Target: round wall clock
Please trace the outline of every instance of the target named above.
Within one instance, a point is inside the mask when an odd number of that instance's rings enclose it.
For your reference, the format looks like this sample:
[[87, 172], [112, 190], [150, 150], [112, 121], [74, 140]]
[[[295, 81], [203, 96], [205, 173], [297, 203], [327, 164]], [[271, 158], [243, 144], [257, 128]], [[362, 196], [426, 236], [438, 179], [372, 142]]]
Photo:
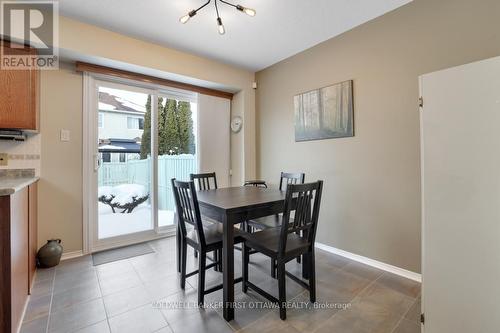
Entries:
[[241, 130], [243, 121], [241, 117], [239, 116], [234, 116], [231, 122], [231, 128], [232, 132], [237, 133]]

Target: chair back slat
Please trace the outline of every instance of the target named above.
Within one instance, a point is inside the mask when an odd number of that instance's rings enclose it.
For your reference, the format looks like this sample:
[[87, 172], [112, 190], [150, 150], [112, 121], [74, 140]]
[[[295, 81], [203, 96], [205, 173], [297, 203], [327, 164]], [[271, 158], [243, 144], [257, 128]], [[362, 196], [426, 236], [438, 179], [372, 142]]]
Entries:
[[212, 173], [208, 173], [190, 174], [190, 179], [198, 184], [198, 186], [197, 190], [202, 191], [213, 189], [217, 189], [218, 188], [217, 183], [216, 174], [217, 173], [213, 172]]
[[316, 181], [318, 182], [303, 184], [289, 184], [287, 188], [283, 218], [283, 222], [281, 226], [281, 230], [279, 246], [279, 255], [284, 255], [286, 248], [286, 244], [289, 234], [294, 233], [305, 239], [310, 246], [314, 246], [317, 226], [318, 222], [320, 205], [323, 185], [323, 181]]
[[287, 189], [288, 185], [297, 184], [303, 184], [305, 180], [305, 174], [303, 173], [291, 173], [281, 172], [280, 180], [279, 189], [283, 191]]
[[205, 240], [202, 221], [194, 181], [187, 182], [177, 181], [175, 178], [171, 180], [173, 190], [180, 229], [183, 237], [186, 237], [187, 233], [187, 224], [192, 225], [197, 233], [198, 241], [200, 242], [200, 246], [205, 246]]

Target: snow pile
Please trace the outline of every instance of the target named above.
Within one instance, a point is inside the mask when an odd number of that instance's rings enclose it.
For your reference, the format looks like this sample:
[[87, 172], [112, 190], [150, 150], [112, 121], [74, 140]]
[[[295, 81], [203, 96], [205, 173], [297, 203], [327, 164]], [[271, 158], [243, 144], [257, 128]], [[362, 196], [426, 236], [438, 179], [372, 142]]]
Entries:
[[113, 193], [113, 187], [111, 186], [102, 186], [98, 188], [98, 198], [104, 197], [107, 200], [111, 199], [111, 197]]
[[148, 195], [148, 192], [145, 186], [137, 184], [122, 184], [124, 185], [113, 186], [115, 187], [107, 186], [103, 186], [99, 187], [98, 192], [98, 197], [104, 197], [109, 200], [114, 197], [110, 204], [117, 204], [123, 206], [133, 202], [133, 198], [139, 199], [144, 197]]
[[133, 198], [137, 198], [136, 199], [144, 197], [148, 195], [148, 193], [145, 186], [137, 184], [125, 184], [121, 185], [113, 187], [113, 195], [115, 196], [111, 203], [114, 204], [118, 204], [122, 206], [133, 202]]

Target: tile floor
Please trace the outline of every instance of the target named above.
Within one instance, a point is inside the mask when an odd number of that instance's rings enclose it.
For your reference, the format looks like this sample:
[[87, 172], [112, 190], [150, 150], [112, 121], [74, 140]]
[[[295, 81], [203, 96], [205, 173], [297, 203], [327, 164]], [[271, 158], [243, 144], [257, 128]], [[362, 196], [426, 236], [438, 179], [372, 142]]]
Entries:
[[[151, 242], [155, 253], [94, 267], [90, 256], [64, 261], [56, 268], [38, 271], [34, 288], [27, 310], [21, 332], [26, 333], [65, 332], [99, 333], [104, 332], [122, 333], [169, 332], [256, 332], [260, 333], [273, 332], [320, 332], [363, 333], [367, 332], [408, 333], [420, 332], [419, 318], [420, 310], [420, 284], [319, 250], [317, 254], [317, 300], [323, 308], [308, 306], [308, 292], [287, 278], [287, 297], [296, 307], [288, 310], [286, 321], [280, 321], [277, 310], [261, 306], [265, 300], [251, 291], [246, 295], [241, 292], [241, 285], [237, 284], [235, 290], [237, 303], [241, 306], [235, 310], [235, 320], [227, 323], [223, 320], [221, 310], [217, 306], [222, 299], [222, 291], [208, 295], [206, 301], [212, 307], [201, 309], [185, 306], [196, 302], [197, 276], [190, 277], [184, 291], [179, 288], [179, 279], [176, 271], [175, 238], [168, 238]], [[277, 282], [269, 276], [269, 259], [257, 254], [251, 256], [250, 280], [277, 297]], [[207, 274], [207, 287], [220, 283], [222, 276], [211, 269]], [[240, 256], [236, 251], [235, 273], [238, 277], [241, 271]], [[300, 267], [294, 262], [290, 262], [287, 269], [292, 272], [299, 272]], [[196, 263], [193, 255], [188, 255], [188, 266], [193, 270]]]

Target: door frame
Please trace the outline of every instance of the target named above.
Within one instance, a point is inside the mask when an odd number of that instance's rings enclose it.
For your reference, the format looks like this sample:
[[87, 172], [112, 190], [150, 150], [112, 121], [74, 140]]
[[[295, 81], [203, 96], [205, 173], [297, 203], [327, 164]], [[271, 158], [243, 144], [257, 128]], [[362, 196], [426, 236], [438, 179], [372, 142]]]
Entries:
[[158, 113], [157, 100], [158, 96], [170, 96], [174, 97], [188, 96], [188, 100], [196, 100], [198, 94], [183, 91], [178, 89], [139, 82], [107, 75], [83, 72], [83, 201], [83, 253], [86, 254], [104, 250], [133, 244], [175, 235], [176, 231], [175, 225], [163, 227], [158, 226], [158, 195], [157, 191], [158, 167], [158, 147], [157, 143], [158, 133], [158, 126], [151, 126], [152, 161], [151, 172], [152, 215], [153, 229], [99, 240], [97, 233], [98, 222], [97, 181], [98, 157], [96, 140], [98, 128], [98, 117], [94, 116], [98, 108], [98, 100], [97, 91], [99, 83], [111, 85], [125, 85], [133, 90], [134, 87], [152, 95], [151, 119], [153, 124], [158, 124]]
[[[423, 114], [424, 110], [423, 97], [424, 95], [423, 76], [418, 76], [419, 93], [419, 97], [420, 101], [418, 111], [419, 109], [419, 133], [420, 155], [420, 169], [421, 213], [421, 304], [420, 315], [425, 317], [424, 300], [425, 296], [423, 292], [423, 289], [425, 277], [425, 245], [425, 231], [426, 225], [425, 221], [424, 180], [424, 134], [423, 121], [424, 123]], [[420, 323], [421, 333], [425, 333], [425, 326], [423, 322], [421, 316]]]

